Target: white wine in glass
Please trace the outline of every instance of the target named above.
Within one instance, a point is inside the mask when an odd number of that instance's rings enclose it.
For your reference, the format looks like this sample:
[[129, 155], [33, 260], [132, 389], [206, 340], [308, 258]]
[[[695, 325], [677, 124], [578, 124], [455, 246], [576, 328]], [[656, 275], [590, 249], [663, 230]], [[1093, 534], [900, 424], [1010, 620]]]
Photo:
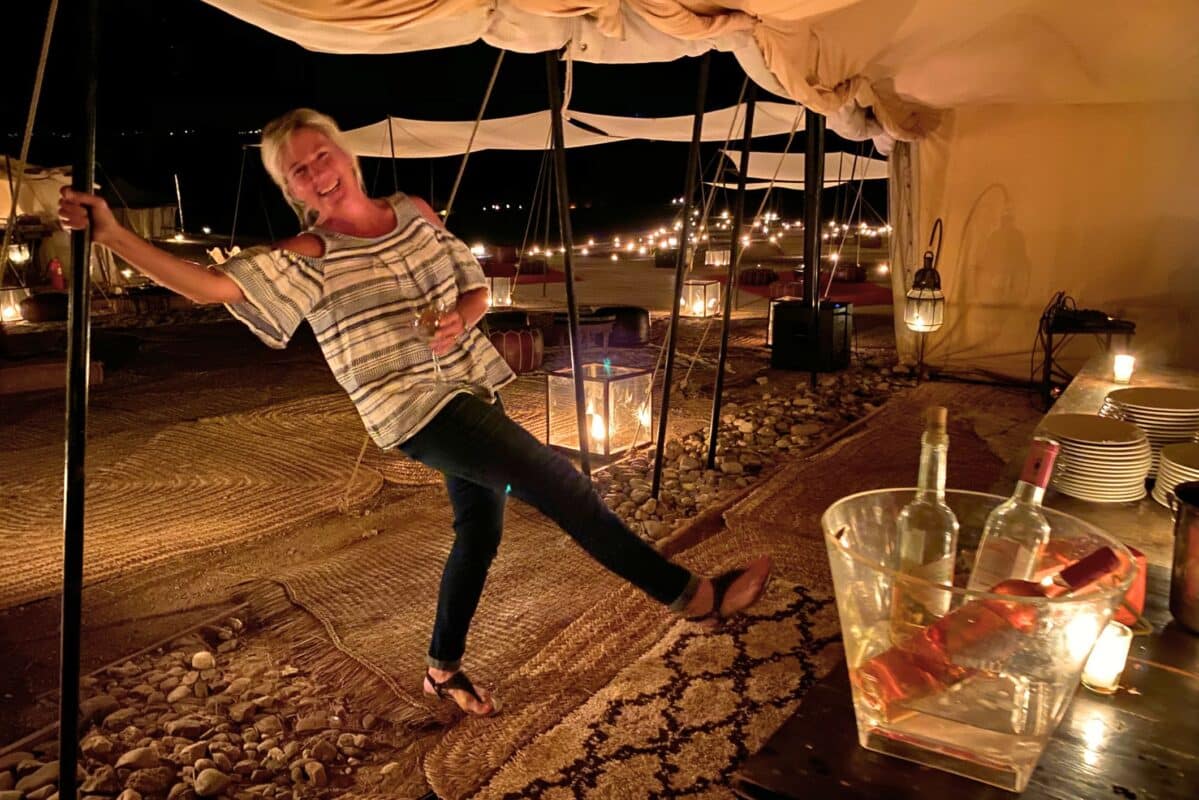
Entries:
[[417, 308], [413, 321], [413, 326], [430, 344], [430, 351], [434, 365], [435, 381], [441, 381], [441, 370], [437, 354], [432, 349], [431, 344], [437, 333], [441, 320], [445, 313], [445, 305], [439, 300], [433, 300]]

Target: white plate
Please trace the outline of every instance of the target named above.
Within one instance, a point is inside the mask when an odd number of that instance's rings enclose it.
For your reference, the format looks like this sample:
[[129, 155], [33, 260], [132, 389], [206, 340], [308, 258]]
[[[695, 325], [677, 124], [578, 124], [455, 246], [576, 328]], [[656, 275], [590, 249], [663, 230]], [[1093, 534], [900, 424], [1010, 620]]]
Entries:
[[1052, 414], [1045, 417], [1038, 427], [1039, 431], [1056, 439], [1089, 444], [1111, 445], [1134, 444], [1142, 438], [1142, 434], [1133, 424], [1092, 414]]
[[1162, 449], [1161, 454], [1162, 459], [1187, 470], [1199, 471], [1199, 443], [1182, 443], [1170, 445]]
[[1124, 406], [1154, 410], [1160, 409], [1199, 412], [1199, 390], [1164, 387], [1132, 387], [1113, 391], [1107, 394], [1107, 399]]

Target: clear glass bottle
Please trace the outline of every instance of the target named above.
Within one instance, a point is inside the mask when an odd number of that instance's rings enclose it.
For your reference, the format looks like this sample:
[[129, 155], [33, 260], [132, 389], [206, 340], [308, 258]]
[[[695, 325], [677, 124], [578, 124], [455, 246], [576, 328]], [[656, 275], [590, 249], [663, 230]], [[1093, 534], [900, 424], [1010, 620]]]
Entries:
[[1049, 439], [1035, 439], [1031, 445], [1013, 496], [995, 508], [986, 520], [967, 588], [974, 591], [986, 591], [1006, 580], [1030, 580], [1036, 568], [1041, 552], [1051, 533], [1049, 522], [1041, 512], [1041, 505], [1060, 446]]
[[[959, 525], [956, 517], [945, 501], [948, 444], [946, 407], [929, 407], [926, 412], [926, 428], [921, 440], [921, 453], [916, 497], [900, 513], [897, 519], [900, 571], [947, 587], [952, 586]], [[899, 582], [892, 606], [893, 633], [901, 636], [929, 624], [949, 610], [951, 593]]]

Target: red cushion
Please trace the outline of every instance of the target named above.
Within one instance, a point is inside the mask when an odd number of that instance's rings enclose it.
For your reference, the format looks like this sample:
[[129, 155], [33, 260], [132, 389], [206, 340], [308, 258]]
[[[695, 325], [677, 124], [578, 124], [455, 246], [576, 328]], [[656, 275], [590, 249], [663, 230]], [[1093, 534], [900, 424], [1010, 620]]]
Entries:
[[503, 357], [513, 371], [518, 375], [528, 373], [541, 367], [544, 356], [544, 343], [540, 329], [523, 329], [520, 330], [494, 331], [490, 333], [490, 341]]

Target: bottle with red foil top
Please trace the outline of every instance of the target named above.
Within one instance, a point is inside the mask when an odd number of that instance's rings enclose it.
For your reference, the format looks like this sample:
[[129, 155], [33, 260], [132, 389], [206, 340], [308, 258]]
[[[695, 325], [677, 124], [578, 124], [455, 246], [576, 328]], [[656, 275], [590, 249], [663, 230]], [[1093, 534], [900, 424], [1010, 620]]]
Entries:
[[1060, 446], [1055, 442], [1045, 439], [1035, 439], [1032, 444], [1013, 496], [993, 510], [986, 520], [967, 588], [973, 591], [986, 591], [1007, 579], [1028, 580], [1033, 577], [1043, 548], [1050, 538], [1050, 525], [1040, 508]]
[[[900, 705], [942, 690], [975, 674], [979, 670], [964, 664], [998, 663], [1017, 649], [1020, 637], [1029, 635], [1037, 628], [1039, 615], [1036, 604], [995, 598], [979, 598], [968, 602], [912, 637], [868, 660], [850, 674], [865, 703], [891, 720], [900, 710]], [[1016, 597], [1056, 597], [1074, 595], [1120, 570], [1121, 560], [1111, 547], [1102, 547], [1041, 582], [1010, 579], [990, 588], [991, 593]]]

